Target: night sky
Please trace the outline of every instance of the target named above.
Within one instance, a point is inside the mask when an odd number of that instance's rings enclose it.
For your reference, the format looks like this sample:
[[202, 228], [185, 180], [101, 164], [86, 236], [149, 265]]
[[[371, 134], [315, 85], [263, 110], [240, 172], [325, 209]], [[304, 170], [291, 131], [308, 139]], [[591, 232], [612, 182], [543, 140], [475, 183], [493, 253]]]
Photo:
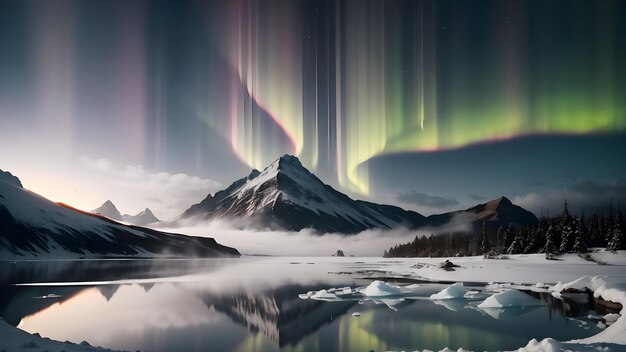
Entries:
[[462, 208], [503, 195], [539, 215], [544, 211], [557, 212], [566, 197], [575, 211], [607, 211], [612, 197], [616, 208], [626, 197], [626, 2], [618, 0], [468, 1], [365, 1], [227, 0], [221, 1], [76, 1], [0, 0], [0, 168], [18, 174], [26, 187], [45, 196], [89, 210], [110, 198], [124, 212], [135, 213], [150, 206], [159, 217], [170, 217], [255, 168], [261, 169], [282, 154], [294, 154], [324, 181], [357, 198], [401, 205], [427, 214]]

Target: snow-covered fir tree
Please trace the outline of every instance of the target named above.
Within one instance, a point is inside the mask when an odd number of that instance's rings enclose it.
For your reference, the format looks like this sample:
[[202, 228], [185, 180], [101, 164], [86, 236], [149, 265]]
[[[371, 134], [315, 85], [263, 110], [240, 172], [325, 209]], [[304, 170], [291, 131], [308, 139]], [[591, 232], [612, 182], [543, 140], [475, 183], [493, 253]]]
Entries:
[[565, 199], [564, 205], [564, 209], [563, 214], [559, 228], [559, 232], [561, 233], [561, 240], [559, 250], [560, 253], [566, 253], [571, 252], [574, 242], [574, 238], [573, 221], [572, 217], [569, 212], [567, 201]]
[[625, 243], [624, 234], [622, 230], [621, 217], [619, 211], [616, 217], [615, 222], [613, 228], [611, 240], [607, 246], [607, 250], [618, 250], [625, 249]]
[[487, 253], [491, 248], [487, 234], [486, 226], [486, 222], [483, 221], [483, 222], [480, 247], [479, 249], [481, 254]]
[[502, 241], [504, 233], [504, 229], [502, 225], [500, 225], [497, 231], [496, 236], [496, 241], [495, 245], [496, 251], [501, 252], [500, 248], [502, 247]]
[[575, 253], [587, 253], [588, 249], [587, 240], [585, 237], [582, 225], [582, 218], [575, 218], [574, 227], [574, 242], [572, 250]]
[[587, 228], [587, 234], [588, 242], [591, 246], [600, 247], [605, 247], [606, 245], [604, 236], [602, 236], [600, 220], [600, 217], [594, 214], [590, 219]]
[[529, 233], [529, 238], [523, 252], [525, 254], [535, 253], [538, 249], [537, 247], [538, 239], [538, 231], [534, 231]]
[[546, 235], [546, 241], [543, 250], [544, 253], [553, 255], [556, 254], [557, 248], [556, 249], [556, 244], [554, 240], [555, 235], [553, 227], [553, 225], [550, 225], [547, 230]]
[[512, 254], [520, 254], [524, 251], [524, 247], [523, 238], [521, 234], [521, 232], [519, 232], [514, 238], [509, 247], [507, 251], [507, 253]]
[[604, 238], [605, 238], [605, 242], [608, 246], [612, 240], [613, 236], [613, 225], [611, 222], [611, 216], [604, 216], [603, 219], [602, 233]]
[[510, 222], [504, 234], [503, 246], [505, 249], [505, 250], [509, 248], [514, 239], [515, 235], [514, 229], [513, 228]]

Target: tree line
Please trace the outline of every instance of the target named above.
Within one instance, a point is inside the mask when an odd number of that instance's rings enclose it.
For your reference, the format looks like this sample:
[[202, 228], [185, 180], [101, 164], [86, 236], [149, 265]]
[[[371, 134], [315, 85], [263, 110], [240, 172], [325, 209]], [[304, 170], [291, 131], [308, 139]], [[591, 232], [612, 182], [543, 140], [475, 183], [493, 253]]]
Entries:
[[505, 228], [501, 226], [496, 232], [488, 228], [487, 224], [483, 222], [481, 231], [466, 233], [449, 233], [427, 236], [416, 236], [413, 241], [403, 244], [397, 244], [384, 252], [384, 257], [438, 257], [483, 255], [487, 258], [495, 258], [507, 254], [518, 254], [545, 253], [548, 260], [566, 253], [587, 253], [589, 249], [598, 247], [613, 251], [626, 249], [626, 242], [624, 236], [625, 230], [620, 210], [613, 217], [612, 210], [608, 216], [594, 214], [587, 222], [584, 215], [576, 216], [571, 214], [565, 200], [563, 213], [553, 217], [542, 217], [536, 225], [517, 227], [510, 225]]

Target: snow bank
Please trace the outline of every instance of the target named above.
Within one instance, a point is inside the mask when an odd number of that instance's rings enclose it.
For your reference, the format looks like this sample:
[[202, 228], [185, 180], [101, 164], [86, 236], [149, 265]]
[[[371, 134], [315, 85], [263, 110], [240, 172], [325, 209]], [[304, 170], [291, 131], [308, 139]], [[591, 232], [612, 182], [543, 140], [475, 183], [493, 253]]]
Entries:
[[546, 338], [541, 341], [537, 341], [536, 339], [532, 339], [526, 346], [518, 349], [517, 351], [522, 352], [562, 352], [561, 345], [558, 341], [551, 338]]
[[570, 289], [574, 289], [578, 291], [585, 291], [589, 287], [591, 287], [591, 278], [585, 276], [571, 282], [563, 284], [560, 281], [555, 285], [551, 288], [551, 291], [559, 294], [563, 291]]
[[456, 299], [460, 299], [464, 298], [465, 293], [465, 289], [463, 287], [462, 283], [456, 283], [452, 285], [435, 294], [432, 294], [430, 297], [431, 300], [435, 300]]
[[529, 295], [519, 291], [515, 290], [505, 290], [505, 291], [495, 294], [487, 298], [485, 301], [478, 305], [479, 308], [497, 308], [520, 307], [537, 306], [544, 305], [544, 303], [537, 299]]
[[387, 284], [388, 283], [381, 281], [377, 280], [372, 282], [369, 286], [359, 292], [369, 297], [375, 297], [392, 296], [402, 294], [401, 288]]
[[10, 325], [0, 318], [0, 351], [11, 352], [16, 351], [30, 351], [34, 352], [55, 351], [78, 352], [109, 351], [113, 350], [96, 347], [89, 345], [86, 341], [79, 344], [55, 341], [47, 338], [43, 338], [38, 334], [30, 334], [24, 331]]
[[[588, 286], [585, 286], [593, 292], [594, 297], [621, 304], [622, 307], [626, 307], [626, 284], [621, 277], [597, 277], [586, 277]], [[626, 345], [626, 318], [624, 318], [625, 309], [620, 312], [621, 316], [617, 320], [601, 332], [591, 337], [584, 339], [569, 341], [573, 343], [585, 344], [606, 342]], [[553, 290], [557, 290], [561, 287], [554, 286]], [[574, 282], [560, 286], [566, 287]]]

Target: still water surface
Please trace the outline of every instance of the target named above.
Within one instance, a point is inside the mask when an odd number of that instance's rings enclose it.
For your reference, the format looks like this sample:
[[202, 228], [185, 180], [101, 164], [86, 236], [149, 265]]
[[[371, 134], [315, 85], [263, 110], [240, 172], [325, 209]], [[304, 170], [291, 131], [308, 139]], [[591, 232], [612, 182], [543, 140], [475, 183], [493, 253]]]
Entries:
[[568, 305], [549, 296], [543, 297], [547, 302], [546, 306], [487, 311], [476, 308], [480, 301], [431, 301], [423, 298], [442, 289], [446, 285], [430, 284], [422, 285], [416, 298], [402, 301], [357, 301], [326, 302], [299, 298], [298, 294], [331, 287], [366, 286], [372, 281], [368, 277], [384, 275], [385, 265], [392, 267], [394, 263], [372, 265], [358, 259], [298, 258], [258, 258], [234, 259], [146, 261], [113, 260], [80, 262], [0, 263], [0, 315], [9, 323], [27, 331], [58, 340], [83, 341], [113, 349], [154, 351], [370, 351], [458, 348], [462, 347], [474, 350], [510, 350], [524, 345], [532, 338], [553, 337], [560, 340], [587, 337], [600, 331], [587, 317], [588, 307]]

